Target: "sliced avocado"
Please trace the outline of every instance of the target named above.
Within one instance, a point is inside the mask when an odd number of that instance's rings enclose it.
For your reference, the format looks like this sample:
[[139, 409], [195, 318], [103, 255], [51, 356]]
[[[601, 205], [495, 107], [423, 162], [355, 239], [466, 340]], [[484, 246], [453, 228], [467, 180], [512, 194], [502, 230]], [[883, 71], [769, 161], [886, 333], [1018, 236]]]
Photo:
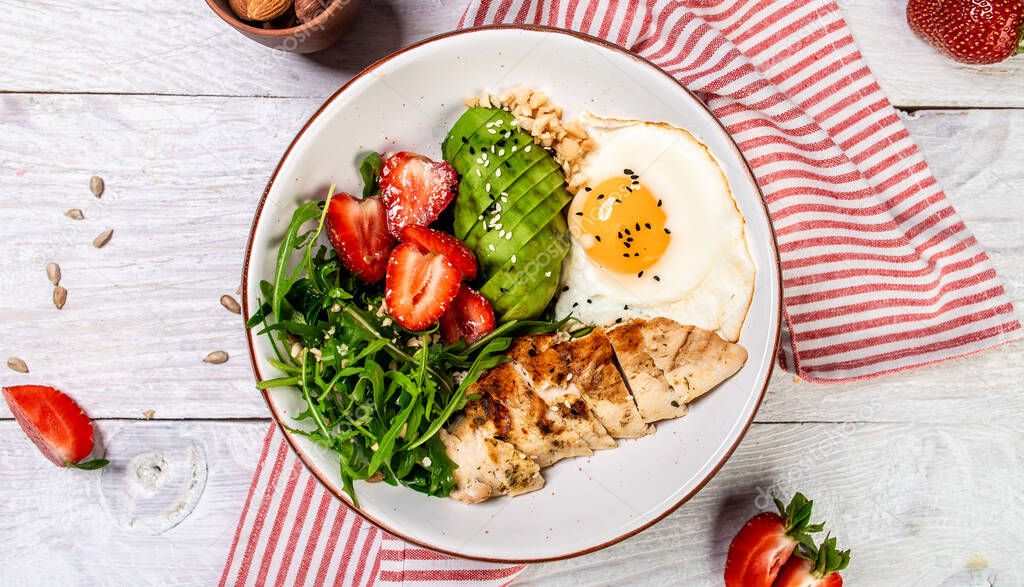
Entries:
[[505, 322], [511, 320], [522, 320], [535, 318], [543, 312], [557, 292], [560, 278], [561, 264], [552, 271], [551, 277], [538, 285], [531, 295], [526, 296], [511, 308], [500, 316], [500, 321]]
[[475, 107], [467, 110], [456, 122], [442, 143], [442, 155], [445, 161], [453, 162], [457, 155], [468, 145], [470, 138], [474, 136], [479, 129], [496, 117], [500, 116], [501, 111], [495, 109]]
[[[558, 276], [555, 272], [560, 269], [562, 260], [568, 252], [569, 242], [564, 232], [560, 232], [555, 226], [548, 226], [520, 248], [518, 252], [499, 269], [495, 271], [480, 290], [494, 305], [496, 312], [502, 314], [521, 302], [525, 298], [532, 298], [543, 292], [543, 285], [549, 282], [558, 284]], [[544, 308], [550, 300], [550, 293], [540, 306], [540, 310]]]
[[513, 254], [517, 254], [522, 244], [532, 239], [544, 229], [550, 227], [564, 232], [567, 228], [561, 212], [566, 200], [552, 192], [534, 212], [526, 216], [514, 227], [497, 230], [492, 229], [479, 240], [473, 248], [477, 251], [478, 260], [485, 273], [492, 271], [506, 262]]
[[[472, 247], [494, 244], [498, 236], [492, 225], [500, 225], [506, 232], [511, 231], [515, 234], [514, 238], [528, 240], [555, 214], [560, 212], [571, 199], [571, 195], [563, 188], [565, 184], [559, 169], [528, 190], [525, 196], [514, 198], [509, 198], [500, 211], [488, 210], [484, 215], [484, 222], [473, 228], [464, 240]], [[526, 230], [527, 234], [519, 235], [519, 230]]]
[[542, 159], [538, 159], [525, 169], [518, 179], [512, 183], [503, 191], [487, 193], [482, 208], [477, 209], [468, 204], [463, 205], [457, 212], [465, 212], [461, 215], [456, 214], [455, 234], [469, 243], [479, 239], [483, 232], [488, 228], [495, 212], [500, 213], [497, 206], [507, 209], [516, 204], [524, 195], [531, 194], [531, 197], [540, 197], [533, 192], [540, 191], [546, 194], [549, 190], [547, 185], [541, 185], [552, 173], [556, 173], [557, 167], [553, 168]]

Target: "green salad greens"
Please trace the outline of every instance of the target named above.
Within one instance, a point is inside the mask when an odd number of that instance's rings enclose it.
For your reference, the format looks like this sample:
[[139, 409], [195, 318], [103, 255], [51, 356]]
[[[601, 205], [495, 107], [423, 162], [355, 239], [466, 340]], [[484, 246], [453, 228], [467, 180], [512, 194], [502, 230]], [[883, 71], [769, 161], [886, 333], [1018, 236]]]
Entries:
[[[356, 480], [380, 480], [438, 497], [447, 496], [455, 485], [453, 466], [437, 433], [450, 417], [465, 406], [468, 388], [484, 371], [507, 360], [505, 353], [515, 336], [563, 329], [571, 319], [556, 321], [507, 321], [471, 346], [462, 341], [446, 346], [434, 331], [411, 332], [394, 323], [384, 310], [383, 284], [364, 285], [345, 269], [334, 249], [320, 240], [333, 185], [326, 201], [310, 201], [297, 207], [279, 248], [273, 280], [260, 282], [261, 303], [246, 325], [269, 338], [275, 355], [268, 360], [283, 375], [257, 383], [260, 389], [287, 387], [299, 390], [306, 408], [294, 418], [307, 425], [292, 430], [335, 452], [345, 490], [358, 505], [352, 482]], [[380, 158], [366, 160], [364, 169], [373, 167]]]

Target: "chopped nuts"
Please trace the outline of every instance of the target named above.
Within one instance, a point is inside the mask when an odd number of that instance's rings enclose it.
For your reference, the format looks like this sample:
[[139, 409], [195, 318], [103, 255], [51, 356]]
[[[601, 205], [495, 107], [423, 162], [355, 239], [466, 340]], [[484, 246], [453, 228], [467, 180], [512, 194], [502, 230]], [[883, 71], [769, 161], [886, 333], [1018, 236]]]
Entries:
[[28, 367], [25, 361], [20, 358], [16, 357], [11, 357], [7, 359], [7, 366], [12, 370], [19, 373], [29, 373]]
[[155, 410], [149, 409], [150, 410], [145, 410], [142, 415], [143, 415], [143, 419], [148, 420], [152, 420], [155, 415]]
[[74, 220], [80, 220], [84, 219], [84, 214], [81, 209], [74, 208], [66, 211], [65, 216]]
[[58, 264], [53, 262], [49, 262], [46, 266], [46, 270], [47, 276], [52, 285], [56, 286], [59, 285], [61, 278], [61, 270]]
[[520, 86], [499, 97], [485, 93], [478, 97], [465, 100], [467, 106], [494, 106], [503, 108], [515, 115], [518, 126], [533, 136], [535, 143], [547, 149], [553, 149], [555, 158], [562, 167], [568, 183], [568, 190], [573, 193], [586, 184], [588, 179], [580, 173], [580, 164], [583, 158], [596, 144], [589, 138], [583, 125], [577, 121], [562, 123], [563, 108], [553, 105], [545, 93]]

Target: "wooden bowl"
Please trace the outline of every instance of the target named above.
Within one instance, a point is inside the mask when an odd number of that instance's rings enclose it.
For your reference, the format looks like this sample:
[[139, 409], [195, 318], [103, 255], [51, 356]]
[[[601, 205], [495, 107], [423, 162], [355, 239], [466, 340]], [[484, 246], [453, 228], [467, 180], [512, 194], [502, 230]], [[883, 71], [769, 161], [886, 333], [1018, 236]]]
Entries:
[[301, 53], [312, 53], [323, 50], [335, 44], [343, 35], [351, 24], [358, 10], [359, 0], [334, 0], [322, 14], [308, 22], [285, 28], [261, 28], [258, 24], [240, 20], [231, 9], [227, 0], [207, 0], [208, 6], [223, 20], [245, 36], [268, 47], [286, 52]]

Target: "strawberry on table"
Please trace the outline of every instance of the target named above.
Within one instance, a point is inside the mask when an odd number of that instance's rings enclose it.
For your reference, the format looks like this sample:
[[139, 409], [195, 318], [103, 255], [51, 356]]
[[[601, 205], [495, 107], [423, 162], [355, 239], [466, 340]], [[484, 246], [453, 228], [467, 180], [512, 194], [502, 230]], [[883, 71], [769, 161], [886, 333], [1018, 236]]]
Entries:
[[496, 321], [493, 309], [490, 303], [483, 295], [463, 283], [458, 293], [451, 305], [440, 320], [440, 329], [443, 341], [447, 344], [452, 344], [463, 338], [468, 344], [472, 344], [490, 332], [494, 330]]
[[779, 513], [763, 512], [752, 517], [739, 531], [730, 545], [725, 566], [724, 579], [726, 587], [768, 587], [772, 585], [781, 568], [790, 557], [798, 544], [813, 544], [808, 533], [821, 532], [823, 524], [810, 525], [810, 520], [813, 503], [797, 492], [787, 507], [775, 500]]
[[425, 252], [430, 252], [443, 255], [461, 272], [463, 279], [472, 280], [477, 276], [477, 262], [474, 254], [464, 243], [452, 235], [425, 227], [411, 225], [403, 228], [400, 234], [399, 240], [404, 243], [412, 243], [418, 246]]
[[91, 421], [71, 398], [51, 386], [23, 385], [3, 388], [3, 395], [13, 415], [28, 436], [48, 459], [58, 466], [88, 469], [97, 469], [107, 464], [107, 460], [99, 459], [82, 462], [93, 451], [94, 437]]
[[931, 44], [957, 61], [973, 64], [988, 64], [1000, 62], [1021, 51], [1020, 41], [1024, 27], [1024, 0], [910, 0], [907, 6], [907, 18], [912, 30]]
[[327, 235], [334, 248], [338, 251], [341, 261], [348, 270], [356, 274], [357, 278], [366, 283], [374, 283], [384, 278], [389, 254], [395, 241], [387, 229], [384, 204], [380, 196], [359, 199], [343, 192], [335, 195], [330, 199], [325, 221]]
[[387, 157], [382, 167], [380, 179], [380, 189], [387, 211], [387, 227], [393, 236], [398, 237], [402, 228], [409, 225], [427, 226], [434, 222], [454, 198], [458, 183], [458, 176], [453, 166], [446, 162], [435, 162], [425, 156], [408, 152], [398, 152]]
[[385, 307], [397, 323], [410, 330], [422, 330], [436, 323], [449, 307], [458, 293], [462, 276], [460, 272], [444, 255], [422, 251], [416, 244], [404, 243], [394, 248], [388, 261], [385, 294]]
[[791, 557], [782, 568], [775, 582], [773, 587], [839, 587], [843, 586], [843, 580], [839, 572], [848, 567], [850, 559], [850, 550], [838, 551], [836, 545], [836, 539], [827, 537], [820, 548], [815, 548], [813, 544], [809, 545], [801, 544], [795, 555]]

